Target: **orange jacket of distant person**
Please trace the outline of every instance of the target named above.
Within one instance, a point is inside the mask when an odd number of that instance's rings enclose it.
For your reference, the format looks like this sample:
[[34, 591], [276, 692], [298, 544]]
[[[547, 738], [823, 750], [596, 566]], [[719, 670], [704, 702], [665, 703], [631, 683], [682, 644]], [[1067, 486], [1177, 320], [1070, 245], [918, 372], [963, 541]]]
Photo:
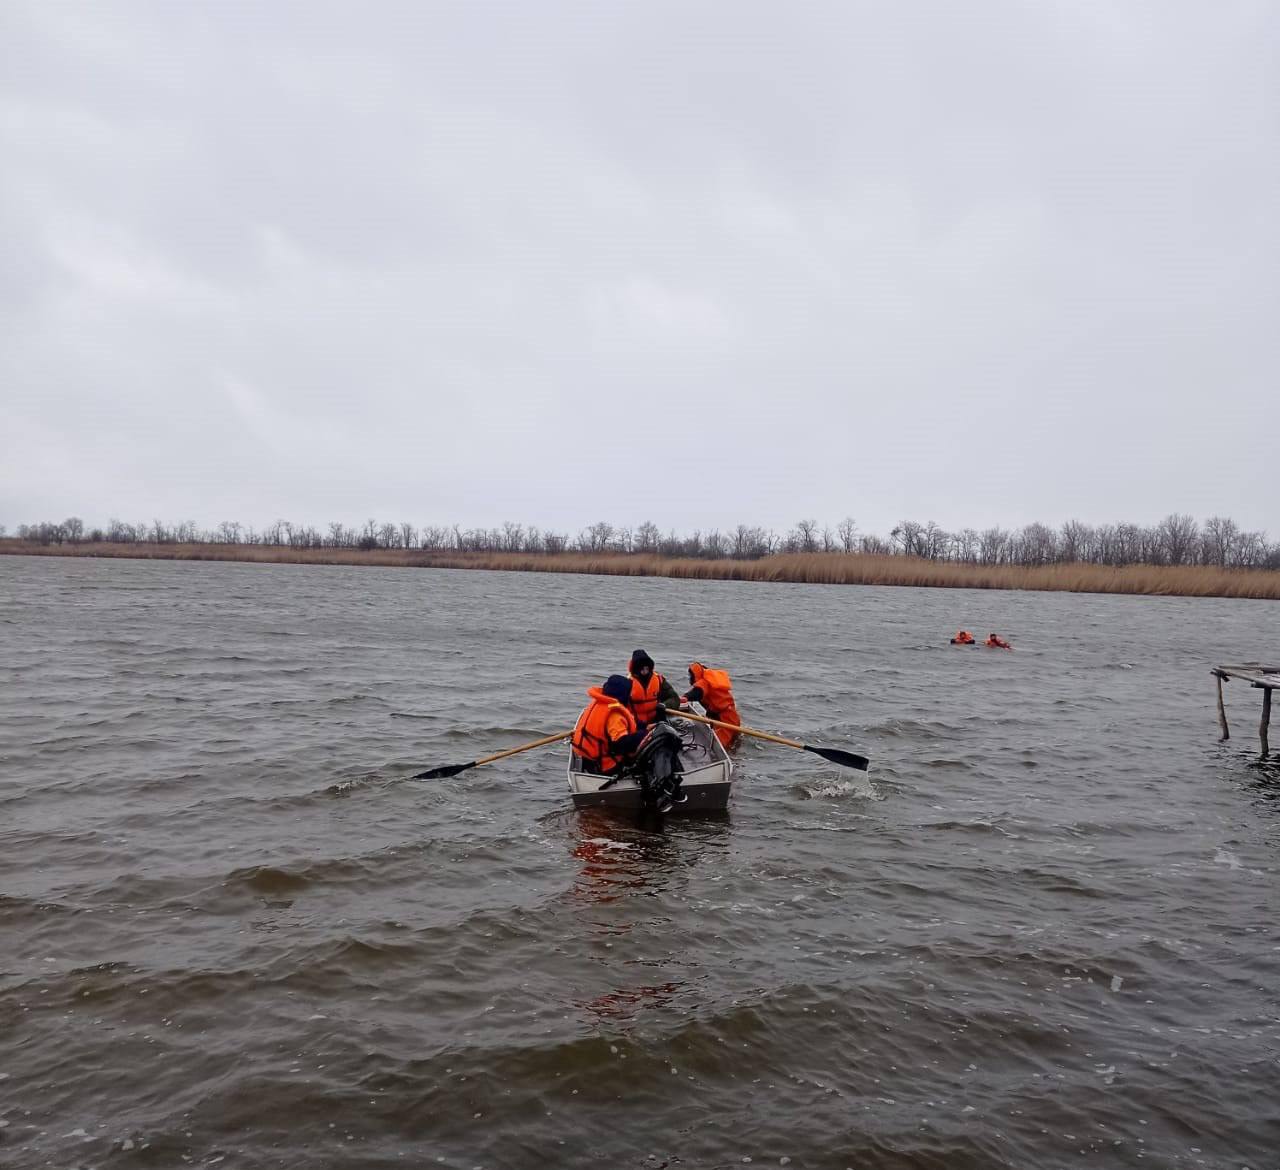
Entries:
[[582, 759], [596, 764], [602, 774], [609, 774], [619, 766], [623, 758], [617, 749], [618, 742], [637, 731], [637, 723], [633, 714], [626, 706], [607, 695], [597, 686], [586, 691], [592, 702], [584, 711], [576, 724], [571, 741], [573, 751]]
[[[702, 663], [694, 662], [689, 665], [689, 676], [692, 686], [684, 697], [702, 703], [709, 717], [723, 722], [740, 725], [741, 721], [732, 692], [730, 677], [726, 671], [706, 668]], [[729, 749], [736, 745], [740, 737], [737, 733], [721, 728], [716, 728], [715, 733], [724, 747]]]
[[951, 640], [951, 644], [967, 645], [971, 645], [975, 644], [975, 638], [969, 631], [961, 629]]
[[1012, 649], [1012, 645], [992, 632], [988, 637], [984, 644], [987, 648], [999, 648]]

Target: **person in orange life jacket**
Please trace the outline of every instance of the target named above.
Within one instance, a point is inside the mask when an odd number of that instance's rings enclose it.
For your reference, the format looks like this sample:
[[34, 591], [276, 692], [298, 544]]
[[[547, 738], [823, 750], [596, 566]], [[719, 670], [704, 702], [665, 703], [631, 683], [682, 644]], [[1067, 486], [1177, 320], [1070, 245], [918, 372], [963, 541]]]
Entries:
[[955, 637], [951, 638], [951, 644], [966, 645], [976, 645], [974, 637], [971, 633], [966, 630], [960, 630]]
[[983, 645], [989, 648], [998, 648], [1013, 649], [1010, 644], [995, 633], [991, 633]]
[[601, 687], [588, 688], [587, 695], [592, 701], [579, 718], [571, 739], [572, 749], [583, 761], [585, 772], [608, 775], [627, 762], [637, 752], [646, 731], [640, 727], [629, 706], [632, 684], [630, 679], [621, 675], [611, 675]]
[[[741, 721], [731, 689], [731, 681], [728, 673], [722, 670], [708, 668], [698, 662], [690, 663], [688, 675], [692, 687], [683, 695], [686, 700], [700, 702], [710, 718], [740, 726]], [[729, 750], [736, 745], [740, 738], [738, 734], [723, 728], [716, 728], [715, 733], [724, 747]]]
[[678, 709], [681, 704], [680, 697], [668, 681], [661, 675], [656, 673], [653, 660], [642, 648], [633, 652], [628, 667], [631, 682], [630, 707], [639, 724], [646, 727], [660, 717], [659, 708]]

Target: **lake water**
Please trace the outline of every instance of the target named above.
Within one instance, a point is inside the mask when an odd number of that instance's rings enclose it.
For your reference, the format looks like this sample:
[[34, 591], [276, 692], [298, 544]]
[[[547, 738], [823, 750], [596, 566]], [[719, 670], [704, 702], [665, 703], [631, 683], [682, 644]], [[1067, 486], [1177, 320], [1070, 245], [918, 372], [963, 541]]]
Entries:
[[[1280, 1165], [1280, 768], [1256, 763], [1259, 695], [1237, 681], [1226, 691], [1235, 739], [1218, 745], [1211, 663], [1280, 655], [1280, 607], [1276, 603], [407, 570], [0, 557], [0, 1165], [7, 1167], [742, 1167], [844, 1168], [1273, 1167]], [[668, 820], [661, 831], [569, 806], [560, 745], [428, 784], [403, 779], [422, 767], [469, 760], [572, 725], [587, 686], [620, 669], [639, 645], [680, 685], [691, 657], [730, 669], [746, 724], [873, 757], [865, 776], [781, 747], [744, 743], [727, 816]], [[1008, 636], [1014, 653], [947, 646], [957, 627]]]

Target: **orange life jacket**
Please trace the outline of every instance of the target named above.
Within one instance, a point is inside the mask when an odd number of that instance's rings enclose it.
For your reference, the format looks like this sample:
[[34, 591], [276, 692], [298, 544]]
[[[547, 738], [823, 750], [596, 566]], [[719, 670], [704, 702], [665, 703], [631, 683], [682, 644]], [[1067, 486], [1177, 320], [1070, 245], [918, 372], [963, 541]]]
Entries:
[[703, 694], [703, 707], [707, 708], [707, 714], [714, 719], [720, 719], [727, 723], [741, 723], [727, 671], [712, 671], [699, 662], [690, 663], [689, 672], [694, 678], [694, 684]]
[[612, 753], [612, 741], [620, 736], [610, 737], [608, 727], [612, 717], [616, 715], [625, 719], [626, 728], [622, 735], [634, 733], [637, 729], [636, 719], [627, 707], [604, 694], [600, 688], [588, 688], [587, 693], [592, 702], [582, 713], [575, 727], [571, 742], [573, 751], [582, 759], [596, 763], [602, 773], [606, 774], [616, 769], [621, 762], [620, 758]]
[[632, 676], [631, 709], [637, 721], [646, 724], [653, 722], [658, 704], [658, 697], [663, 681], [663, 677], [655, 672], [651, 676], [649, 686], [645, 688], [636, 677]]
[[990, 648], [1005, 648], [1012, 649], [1010, 644], [995, 634], [990, 634], [984, 645]]
[[960, 630], [952, 640], [953, 644], [960, 644], [965, 645], [974, 644], [975, 639], [971, 633], [965, 630]]

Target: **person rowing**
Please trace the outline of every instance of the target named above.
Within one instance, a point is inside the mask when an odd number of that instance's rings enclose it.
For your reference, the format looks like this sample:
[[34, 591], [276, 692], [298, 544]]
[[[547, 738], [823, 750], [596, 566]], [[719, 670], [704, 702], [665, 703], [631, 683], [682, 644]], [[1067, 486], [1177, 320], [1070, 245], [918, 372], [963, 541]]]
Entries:
[[[738, 726], [742, 722], [732, 693], [730, 676], [724, 670], [708, 668], [699, 662], [692, 662], [688, 669], [690, 688], [683, 697], [687, 701], [700, 702], [710, 718]], [[739, 733], [723, 728], [715, 728], [715, 734], [727, 751], [739, 742]]]
[[949, 641], [954, 645], [975, 645], [976, 643], [973, 634], [966, 630], [962, 629]]

